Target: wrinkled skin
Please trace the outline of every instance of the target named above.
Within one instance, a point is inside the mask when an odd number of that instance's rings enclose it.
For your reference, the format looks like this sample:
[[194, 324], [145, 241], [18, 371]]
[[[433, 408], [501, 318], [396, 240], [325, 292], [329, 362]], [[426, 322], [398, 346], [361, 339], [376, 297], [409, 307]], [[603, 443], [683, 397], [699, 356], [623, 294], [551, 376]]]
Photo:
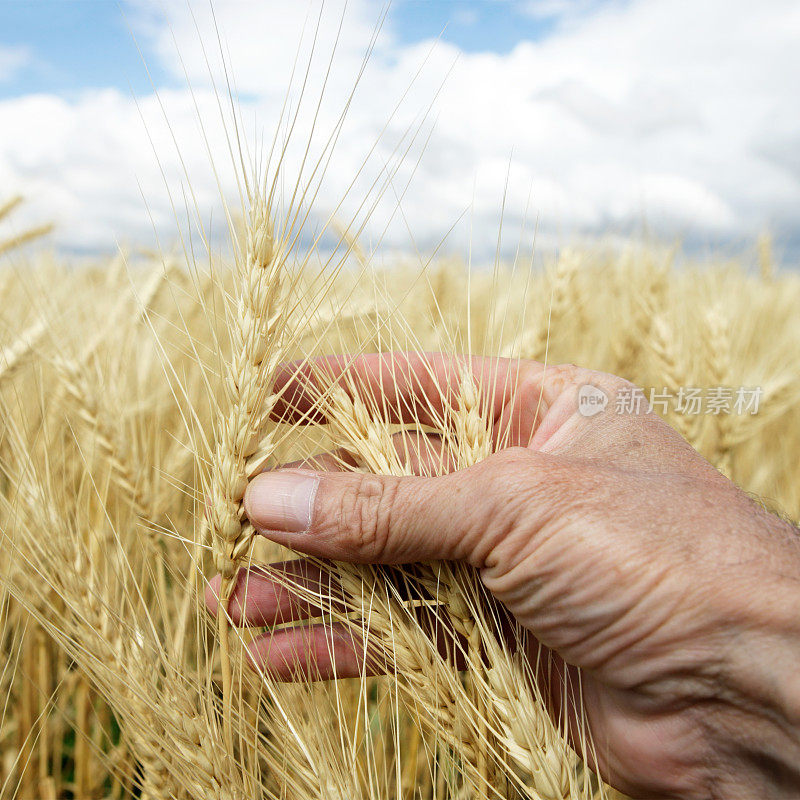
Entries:
[[[761, 508], [708, 463], [643, 403], [639, 413], [618, 413], [615, 399], [633, 387], [616, 377], [575, 367], [474, 359], [471, 363], [499, 451], [476, 466], [439, 477], [425, 477], [441, 446], [435, 436], [420, 442], [411, 460], [419, 477], [376, 476], [336, 471], [340, 460], [328, 456], [257, 477], [247, 491], [246, 510], [259, 533], [314, 558], [393, 564], [442, 559], [466, 561], [478, 569], [485, 586], [551, 655], [552, 676], [574, 681], [580, 668], [584, 714], [595, 750], [587, 756], [607, 782], [635, 797], [693, 798], [800, 797], [800, 540], [797, 529]], [[326, 360], [321, 366], [334, 377], [346, 370], [364, 396], [384, 398], [400, 421], [434, 422], [444, 396], [457, 388], [459, 367], [445, 356], [388, 355]], [[252, 663], [281, 678], [357, 675], [365, 669], [360, 651], [347, 636], [338, 637], [316, 624], [264, 633], [251, 644]], [[236, 623], [267, 625], [314, 616], [314, 610], [279, 589], [269, 571], [252, 570], [239, 580], [229, 610]], [[275, 475], [306, 481], [314, 490], [302, 525], [269, 504]], [[308, 417], [312, 374], [287, 365], [277, 381], [285, 396], [281, 413]], [[578, 412], [578, 388], [589, 382], [610, 397], [605, 410], [588, 418]], [[317, 571], [300, 559], [275, 566], [313, 584]], [[551, 712], [576, 720], [579, 709], [561, 707], [563, 692], [550, 692]], [[208, 605], [216, 611], [216, 579], [207, 590]]]

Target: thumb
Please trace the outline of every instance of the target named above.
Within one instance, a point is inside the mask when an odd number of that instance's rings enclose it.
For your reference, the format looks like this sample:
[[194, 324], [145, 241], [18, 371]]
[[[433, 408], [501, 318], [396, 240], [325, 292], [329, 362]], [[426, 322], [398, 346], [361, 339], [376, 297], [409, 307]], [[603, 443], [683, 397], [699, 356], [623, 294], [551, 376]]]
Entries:
[[508, 528], [506, 515], [500, 511], [508, 507], [509, 475], [500, 462], [509, 460], [499, 453], [474, 467], [439, 477], [425, 478], [288, 469], [262, 473], [249, 484], [244, 500], [246, 514], [257, 531], [275, 542], [316, 557], [355, 562], [388, 564], [435, 560], [467, 560], [481, 567], [493, 540]]

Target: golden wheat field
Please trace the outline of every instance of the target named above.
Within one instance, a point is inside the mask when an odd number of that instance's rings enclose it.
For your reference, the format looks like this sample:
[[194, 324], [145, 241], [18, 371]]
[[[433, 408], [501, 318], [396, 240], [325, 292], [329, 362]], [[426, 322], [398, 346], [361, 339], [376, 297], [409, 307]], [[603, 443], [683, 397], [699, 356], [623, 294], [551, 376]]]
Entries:
[[[440, 563], [391, 568], [323, 563], [331, 590], [293, 587], [364, 639], [391, 667], [389, 676], [327, 682], [283, 684], [243, 667], [242, 646], [254, 632], [214, 623], [201, 600], [207, 579], [222, 571], [224, 595], [242, 564], [280, 559], [278, 547], [256, 539], [240, 509], [244, 483], [256, 471], [341, 446], [353, 456], [341, 468], [402, 474], [409, 468], [395, 436], [414, 438], [414, 425], [400, 430], [384, 408], [361, 402], [334, 380], [321, 389], [316, 403], [327, 421], [307, 426], [276, 416], [272, 377], [280, 363], [323, 355], [395, 350], [482, 354], [580, 364], [612, 372], [663, 394], [691, 386], [707, 394], [715, 387], [759, 389], [758, 413], [687, 414], [655, 407], [702, 454], [771, 509], [800, 520], [800, 275], [774, 273], [767, 245], [762, 242], [759, 267], [726, 261], [695, 263], [675, 251], [646, 245], [625, 250], [565, 248], [539, 268], [522, 261], [469, 268], [457, 260], [376, 264], [345, 234], [331, 257], [295, 250], [291, 228], [274, 215], [267, 193], [254, 192], [234, 233], [229, 256], [188, 263], [183, 257], [125, 256], [78, 268], [24, 244], [40, 231], [2, 239], [0, 389], [3, 419], [0, 437], [0, 632], [4, 657], [0, 671], [0, 798], [522, 798], [588, 798], [614, 796], [567, 745], [559, 721], [548, 717], [527, 665], [498, 641], [492, 606], [469, 569]], [[466, 376], [438, 430], [457, 465], [466, 466], [487, 455], [486, 424]], [[461, 666], [441, 652], [415, 610], [423, 605], [466, 640]]]

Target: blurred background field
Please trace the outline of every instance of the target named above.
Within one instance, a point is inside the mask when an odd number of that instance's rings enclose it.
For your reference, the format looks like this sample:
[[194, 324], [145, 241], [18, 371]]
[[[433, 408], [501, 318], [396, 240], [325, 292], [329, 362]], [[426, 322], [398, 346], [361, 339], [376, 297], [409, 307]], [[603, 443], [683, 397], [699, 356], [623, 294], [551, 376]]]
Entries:
[[[180, 259], [119, 257], [78, 267], [31, 245], [7, 253], [2, 285], [0, 395], [3, 412], [0, 619], [4, 662], [0, 676], [0, 796], [10, 798], [199, 797], [217, 787], [218, 796], [480, 797], [446, 760], [436, 735], [424, 734], [384, 694], [390, 690], [377, 679], [368, 703], [375, 722], [352, 750], [333, 746], [344, 729], [351, 736], [363, 728], [342, 706], [343, 699], [358, 708], [359, 689], [345, 686], [301, 694], [282, 688], [295, 705], [294, 727], [272, 721], [260, 735], [270, 740], [246, 786], [237, 767], [198, 763], [198, 754], [214, 750], [201, 731], [218, 729], [213, 705], [220, 681], [192, 588], [214, 569], [194, 544], [201, 517], [197, 466], [188, 427], [208, 424], [208, 390], [201, 366], [214, 373], [219, 319], [211, 315], [231, 277], [223, 258], [212, 273], [188, 270]], [[566, 249], [539, 268], [510, 263], [471, 270], [457, 260], [436, 260], [424, 269], [409, 262], [370, 267], [352, 253], [323, 298], [292, 319], [294, 354], [369, 351], [394, 347], [464, 352], [469, 332], [473, 352], [575, 363], [618, 373], [646, 389], [676, 397], [680, 388], [729, 388], [727, 409], [719, 413], [679, 413], [671, 403], [665, 418], [712, 462], [771, 509], [796, 521], [800, 516], [800, 322], [800, 275], [775, 271], [763, 242], [757, 271], [730, 260], [700, 264], [669, 248]], [[177, 711], [180, 720], [198, 714], [205, 721], [180, 752], [166, 718]], [[736, 388], [760, 389], [757, 413], [734, 409]], [[585, 797], [573, 786], [532, 797]], [[526, 796], [524, 775], [502, 793], [508, 797]], [[296, 764], [285, 756], [300, 740], [308, 750]], [[308, 264], [306, 285], [313, 284], [320, 271]], [[285, 458], [298, 456], [287, 443]]]

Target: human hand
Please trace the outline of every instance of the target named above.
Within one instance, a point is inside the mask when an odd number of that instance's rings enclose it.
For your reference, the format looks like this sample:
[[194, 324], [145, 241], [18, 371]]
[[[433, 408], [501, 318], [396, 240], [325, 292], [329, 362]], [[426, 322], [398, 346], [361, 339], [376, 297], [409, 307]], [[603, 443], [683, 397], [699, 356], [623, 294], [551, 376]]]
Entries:
[[[632, 796], [696, 798], [723, 797], [791, 797], [800, 795], [800, 619], [799, 609], [800, 543], [796, 529], [763, 510], [709, 464], [654, 413], [616, 414], [613, 397], [631, 385], [614, 376], [569, 366], [473, 359], [470, 366], [487, 402], [496, 441], [509, 445], [476, 466], [439, 477], [398, 477], [327, 471], [334, 461], [321, 457], [314, 471], [296, 468], [261, 474], [250, 485], [245, 500], [247, 515], [258, 531], [274, 541], [317, 558], [387, 564], [459, 559], [476, 567], [486, 587], [554, 657], [558, 674], [573, 678], [580, 668], [583, 712], [593, 743], [597, 770], [611, 784]], [[380, 393], [401, 422], [424, 422], [429, 409], [450, 392], [460, 369], [449, 357], [388, 355], [326, 360], [329, 372], [347, 370], [372, 397]], [[358, 675], [364, 668], [363, 655], [347, 636], [333, 642], [322, 626], [287, 628], [265, 634], [251, 645], [251, 658], [273, 674], [289, 679], [300, 669], [318, 677]], [[229, 609], [234, 621], [266, 626], [311, 614], [256, 568], [236, 585]], [[611, 398], [606, 409], [592, 417], [580, 416], [577, 404], [578, 387], [592, 383]], [[282, 375], [284, 395], [301, 414], [309, 408], [300, 376], [288, 368]], [[308, 581], [315, 568], [301, 560], [277, 566]], [[561, 692], [550, 694], [551, 712], [574, 719], [575, 709], [560, 709]], [[217, 582], [211, 582], [206, 601], [215, 609]]]

